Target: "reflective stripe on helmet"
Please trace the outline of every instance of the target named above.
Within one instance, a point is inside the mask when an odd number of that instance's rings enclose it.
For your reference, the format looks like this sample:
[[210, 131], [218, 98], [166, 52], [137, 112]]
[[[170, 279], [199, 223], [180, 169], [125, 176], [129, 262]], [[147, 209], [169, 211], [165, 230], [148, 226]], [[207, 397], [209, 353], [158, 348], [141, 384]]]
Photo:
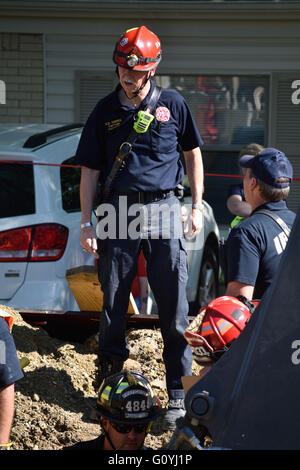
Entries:
[[101, 400], [109, 400], [110, 394], [112, 387], [108, 386], [107, 385], [103, 391], [102, 390], [101, 396]]
[[99, 389], [96, 408], [99, 415], [112, 421], [118, 422], [147, 423], [157, 417], [161, 409], [161, 404], [158, 397], [154, 396], [154, 393], [147, 379], [138, 373], [125, 370], [108, 376], [103, 382]]
[[127, 382], [121, 382], [119, 385], [117, 391], [116, 389], [116, 394], [118, 394], [123, 393], [121, 392], [129, 386], [129, 383]]

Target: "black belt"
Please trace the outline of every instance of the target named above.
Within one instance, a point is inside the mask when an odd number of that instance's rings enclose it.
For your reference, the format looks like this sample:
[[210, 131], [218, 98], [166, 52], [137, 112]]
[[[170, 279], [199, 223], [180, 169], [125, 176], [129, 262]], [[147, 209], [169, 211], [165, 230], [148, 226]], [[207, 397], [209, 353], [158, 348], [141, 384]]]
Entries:
[[166, 191], [159, 191], [151, 192], [145, 191], [126, 193], [113, 193], [113, 196], [126, 196], [128, 201], [128, 202], [135, 203], [145, 204], [159, 201], [165, 199], [166, 199], [176, 194], [175, 193], [174, 190], [170, 190]]

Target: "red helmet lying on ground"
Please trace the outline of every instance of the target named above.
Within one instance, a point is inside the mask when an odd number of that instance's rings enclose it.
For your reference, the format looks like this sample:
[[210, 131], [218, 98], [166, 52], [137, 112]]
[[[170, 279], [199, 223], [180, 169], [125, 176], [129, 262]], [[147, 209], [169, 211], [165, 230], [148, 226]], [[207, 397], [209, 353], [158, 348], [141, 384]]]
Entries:
[[240, 334], [245, 327], [251, 315], [258, 304], [256, 301], [251, 302], [241, 296], [237, 298], [228, 296], [223, 296], [215, 299], [206, 306], [200, 309], [199, 313], [191, 323], [184, 333], [185, 338], [191, 347], [195, 361], [200, 365], [207, 365], [212, 363], [219, 359], [222, 354], [227, 351], [231, 344]]

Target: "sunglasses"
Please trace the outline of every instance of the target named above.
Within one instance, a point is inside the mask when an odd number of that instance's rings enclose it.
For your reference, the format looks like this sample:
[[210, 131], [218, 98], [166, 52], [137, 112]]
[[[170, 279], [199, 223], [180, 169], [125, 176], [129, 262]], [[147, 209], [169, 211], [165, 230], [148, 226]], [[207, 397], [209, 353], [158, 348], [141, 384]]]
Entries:
[[148, 423], [144, 424], [130, 424], [122, 423], [110, 422], [111, 426], [118, 432], [122, 434], [126, 434], [130, 433], [133, 428], [135, 432], [135, 433], [139, 434], [145, 432], [147, 432], [146, 431], [148, 427]]

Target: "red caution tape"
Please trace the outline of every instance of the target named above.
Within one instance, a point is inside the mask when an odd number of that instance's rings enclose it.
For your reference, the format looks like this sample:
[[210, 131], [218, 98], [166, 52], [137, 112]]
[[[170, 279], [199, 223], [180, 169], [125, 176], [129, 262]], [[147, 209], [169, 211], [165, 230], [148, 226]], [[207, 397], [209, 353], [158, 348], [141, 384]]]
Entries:
[[[77, 168], [83, 168], [84, 166], [77, 165], [63, 164], [42, 163], [38, 162], [24, 161], [4, 160], [0, 160], [0, 163], [13, 164], [23, 164], [21, 165], [27, 164], [31, 165], [50, 166], [58, 167]], [[209, 173], [205, 173], [204, 176], [212, 177], [233, 178], [243, 178], [243, 176], [234, 174], [229, 174]], [[294, 176], [293, 181], [300, 181], [300, 177], [295, 177]]]
[[78, 165], [60, 164], [42, 163], [38, 162], [26, 161], [3, 160], [0, 160], [0, 163], [13, 164], [20, 164], [25, 165], [23, 164], [34, 165], [47, 166], [62, 167], [81, 168], [83, 167]]

